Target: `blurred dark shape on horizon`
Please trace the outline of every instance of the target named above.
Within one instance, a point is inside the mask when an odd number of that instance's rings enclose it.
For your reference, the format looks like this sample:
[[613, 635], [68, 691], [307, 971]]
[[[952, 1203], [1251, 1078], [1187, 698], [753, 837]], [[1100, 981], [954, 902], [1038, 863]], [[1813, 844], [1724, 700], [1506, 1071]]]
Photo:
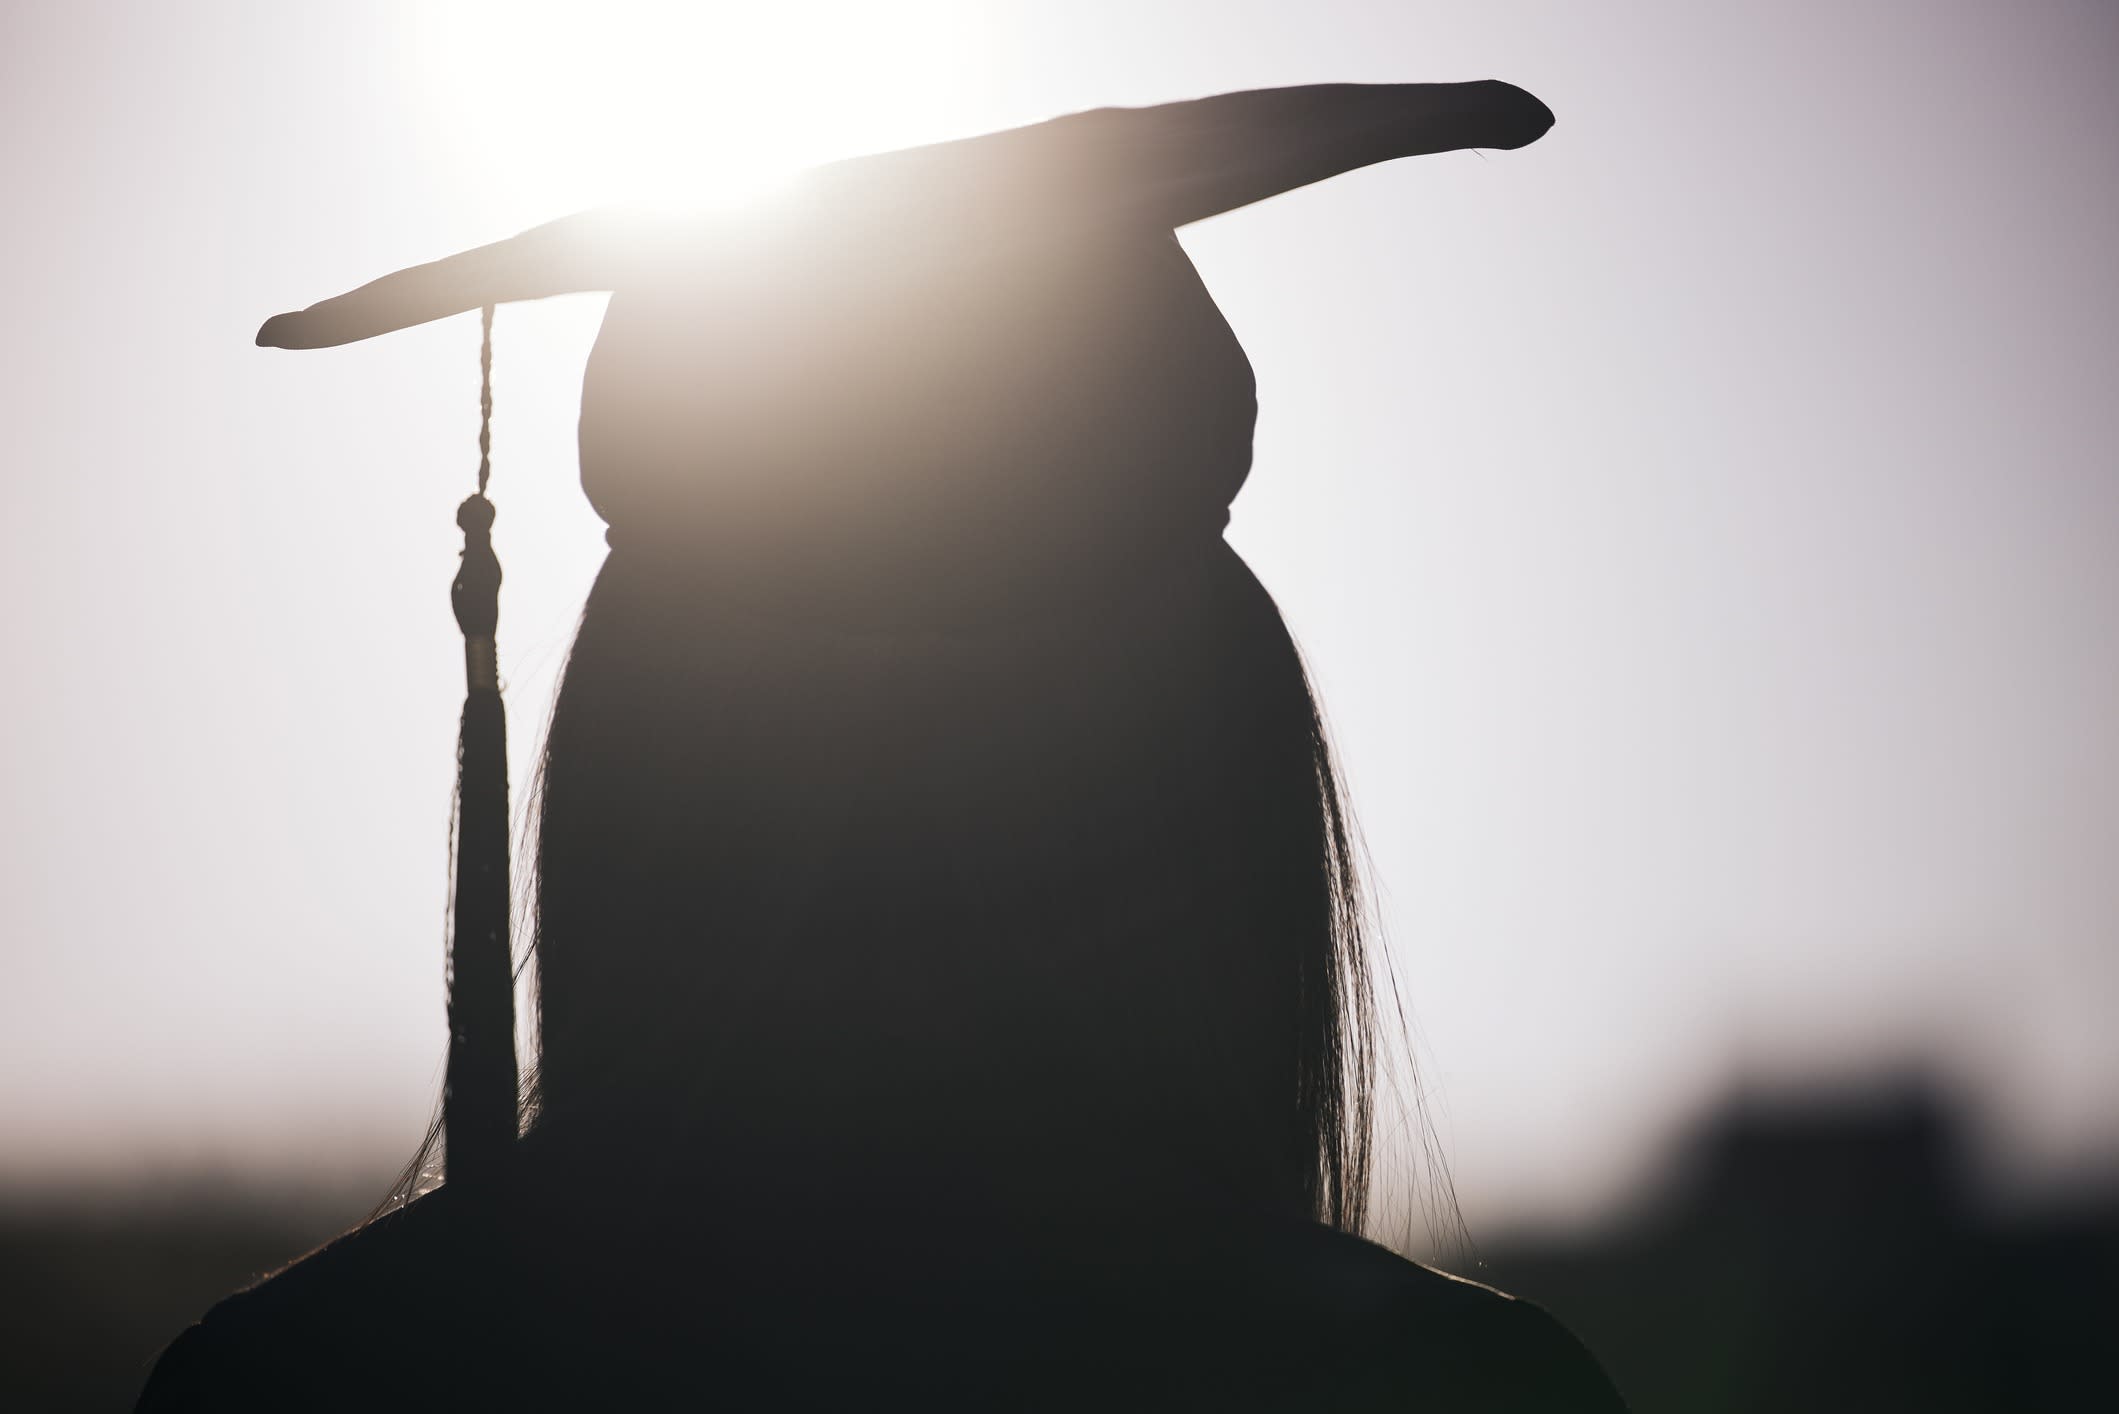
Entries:
[[1934, 1414], [2110, 1408], [2091, 1393], [2112, 1383], [2108, 1355], [2119, 1316], [2119, 1191], [2007, 1210], [1983, 1198], [1971, 1161], [1967, 1113], [1944, 1089], [1917, 1076], [1892, 1076], [1882, 1088], [1733, 1098], [1709, 1116], [1668, 1173], [1661, 1191], [1633, 1215], [1568, 1241], [1494, 1241], [1477, 1276], [1550, 1307], [1597, 1352], [1617, 1385], [1640, 1414], [1717, 1414], [1905, 1410]]
[[[1913, 1077], [1887, 1087], [1729, 1100], [1713, 1112], [1633, 1213], [1569, 1238], [1487, 1235], [1477, 1277], [1547, 1306], [1595, 1350], [1638, 1414], [2032, 1411], [2102, 1408], [2119, 1275], [2119, 1190], [2006, 1210], [1982, 1197], [1970, 1165], [1968, 1115], [1946, 1090]], [[200, 1187], [187, 1192], [106, 1189], [98, 1199], [14, 1198], [0, 1207], [0, 1410], [127, 1410], [161, 1344], [216, 1297], [298, 1256], [363, 1216], [361, 1197], [290, 1194], [278, 1204]]]

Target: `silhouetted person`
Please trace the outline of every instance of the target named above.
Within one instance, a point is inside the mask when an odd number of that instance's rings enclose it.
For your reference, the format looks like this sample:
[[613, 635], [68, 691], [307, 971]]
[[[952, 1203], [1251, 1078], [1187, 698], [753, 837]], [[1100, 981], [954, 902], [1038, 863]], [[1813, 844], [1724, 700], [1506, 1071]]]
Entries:
[[1540, 1310], [1405, 1261], [1356, 1237], [1367, 1197], [1372, 1005], [1348, 831], [1308, 682], [1272, 601], [1220, 536], [1249, 466], [1255, 390], [1248, 361], [1173, 236], [1174, 227], [1352, 168], [1406, 154], [1530, 143], [1552, 116], [1519, 88], [1483, 84], [1309, 87], [1070, 116], [1029, 128], [825, 166], [756, 214], [649, 226], [592, 213], [394, 276], [264, 326], [261, 344], [335, 345], [494, 302], [591, 289], [615, 291], [583, 387], [583, 487], [612, 529], [552, 718], [537, 809], [538, 1064], [526, 1131], [500, 1189], [440, 1187], [217, 1307], [164, 1355], [142, 1408], [513, 1407], [1612, 1410], [1618, 1401], [1581, 1347]]

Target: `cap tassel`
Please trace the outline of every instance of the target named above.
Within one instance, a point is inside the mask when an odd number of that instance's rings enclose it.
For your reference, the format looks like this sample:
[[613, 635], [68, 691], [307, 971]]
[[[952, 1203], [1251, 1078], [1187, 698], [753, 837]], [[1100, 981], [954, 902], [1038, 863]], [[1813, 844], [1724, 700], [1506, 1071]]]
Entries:
[[456, 521], [466, 534], [461, 564], [451, 587], [452, 607], [464, 635], [467, 688], [460, 728], [451, 933], [447, 969], [449, 1044], [444, 1099], [447, 1169], [451, 1182], [489, 1184], [505, 1166], [517, 1137], [519, 1090], [514, 1036], [506, 727], [495, 648], [501, 569], [489, 538], [495, 510], [484, 494], [490, 471], [492, 307], [483, 310], [479, 491], [459, 505]]

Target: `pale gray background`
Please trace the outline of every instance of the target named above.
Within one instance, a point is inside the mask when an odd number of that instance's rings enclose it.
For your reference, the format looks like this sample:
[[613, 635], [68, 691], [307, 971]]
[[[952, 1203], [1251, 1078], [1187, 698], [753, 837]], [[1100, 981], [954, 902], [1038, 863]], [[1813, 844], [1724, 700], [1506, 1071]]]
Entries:
[[[1534, 150], [1392, 163], [1201, 225], [1184, 237], [1259, 369], [1258, 465], [1232, 535], [1282, 602], [1320, 680], [1367, 836], [1435, 1120], [1471, 1225], [1592, 1220], [1629, 1198], [1688, 1116], [1734, 1087], [1857, 1086], [1897, 1067], [1929, 1068], [1977, 1104], [1988, 1174], [2016, 1193], [2093, 1181], [2118, 1155], [2119, 490], [2112, 391], [2119, 326], [2119, 12], [2098, 3], [1066, 3], [728, 7], [17, 3], [0, 12], [5, 503], [0, 503], [0, 844], [0, 1178], [28, 1183], [230, 1172], [254, 1181], [377, 1180], [408, 1153], [437, 1093], [445, 828], [461, 658], [445, 595], [474, 464], [476, 316], [309, 356], [249, 347], [262, 316], [584, 205], [748, 169], [990, 128], [1077, 108], [1306, 81], [1510, 77], [1547, 98], [1561, 122]], [[574, 483], [574, 397], [600, 301], [579, 297], [500, 314], [496, 491], [518, 781], [601, 536]]]

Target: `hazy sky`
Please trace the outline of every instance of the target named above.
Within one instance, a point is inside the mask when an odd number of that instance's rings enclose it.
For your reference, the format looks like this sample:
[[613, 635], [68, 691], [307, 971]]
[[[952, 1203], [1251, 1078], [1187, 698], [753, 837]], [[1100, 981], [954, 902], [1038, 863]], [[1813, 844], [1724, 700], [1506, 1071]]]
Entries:
[[[1257, 465], [1231, 535], [1281, 601], [1320, 682], [1366, 833], [1442, 1142], [1472, 1224], [1591, 1213], [1653, 1167], [1676, 1124], [1733, 1084], [1846, 1083], [1890, 1065], [1930, 1064], [1982, 1102], [1995, 1152], [2019, 1177], [2058, 1181], [2119, 1155], [2119, 398], [2119, 12], [2098, 3], [1050, 3], [719, 7], [48, 3], [0, 9], [5, 504], [0, 504], [0, 644], [11, 680], [0, 711], [0, 1176], [96, 1168], [389, 1166], [407, 1154], [437, 1092], [446, 826], [461, 647], [445, 601], [476, 456], [476, 316], [314, 355], [252, 349], [263, 316], [585, 205], [665, 186], [716, 189], [763, 167], [987, 129], [1085, 107], [1297, 82], [1509, 77], [1543, 96], [1561, 121], [1533, 150], [1390, 163], [1191, 228], [1184, 237], [1260, 375]], [[497, 331], [495, 487], [518, 782], [602, 539], [575, 483], [573, 417], [599, 299], [503, 309]]]

